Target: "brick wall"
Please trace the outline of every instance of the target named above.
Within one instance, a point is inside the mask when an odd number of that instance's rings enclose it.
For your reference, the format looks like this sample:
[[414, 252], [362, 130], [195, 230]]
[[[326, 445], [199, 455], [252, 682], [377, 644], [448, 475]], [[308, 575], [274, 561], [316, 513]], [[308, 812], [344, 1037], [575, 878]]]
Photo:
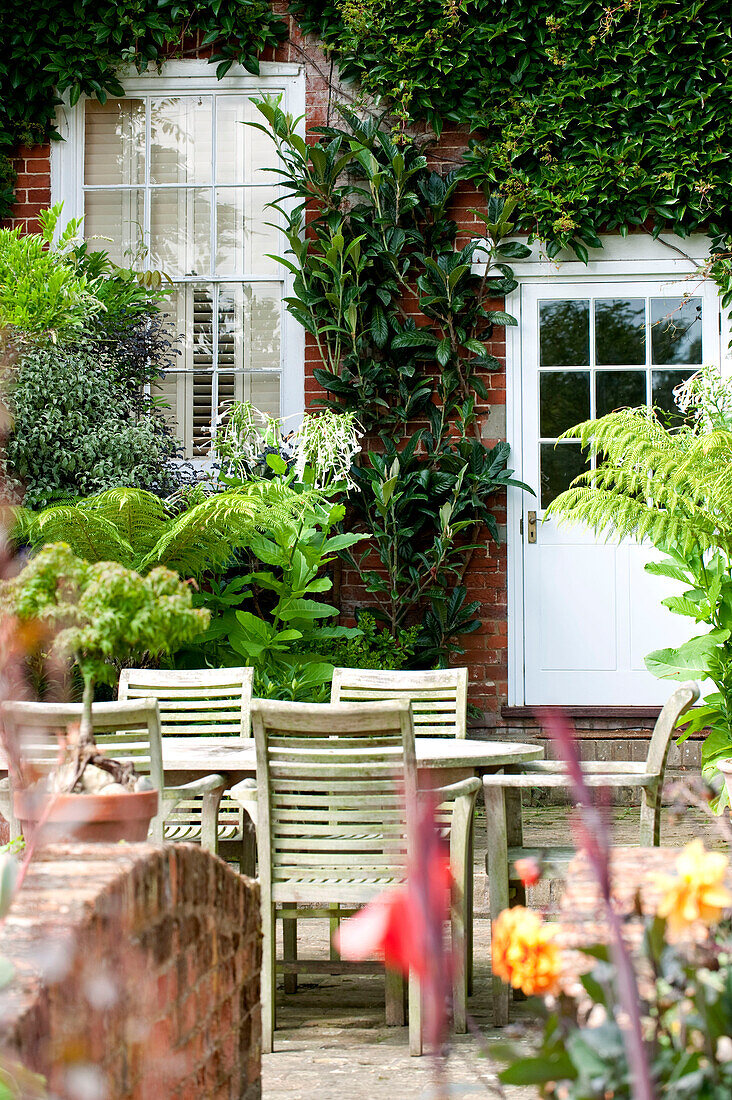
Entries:
[[48, 1077], [50, 1092], [60, 1100], [191, 1100], [257, 1100], [261, 1096], [259, 974], [261, 960], [258, 886], [197, 846], [75, 845], [48, 848], [34, 861], [3, 928], [3, 954], [16, 966], [16, 979], [0, 992], [0, 1044], [3, 1054]]

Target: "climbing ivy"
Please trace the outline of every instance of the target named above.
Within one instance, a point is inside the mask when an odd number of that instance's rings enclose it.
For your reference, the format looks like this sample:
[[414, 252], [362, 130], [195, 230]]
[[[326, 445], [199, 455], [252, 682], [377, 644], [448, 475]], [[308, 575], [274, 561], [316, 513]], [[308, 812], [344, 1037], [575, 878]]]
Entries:
[[198, 46], [211, 46], [217, 77], [223, 77], [235, 61], [256, 74], [259, 54], [286, 38], [287, 27], [273, 12], [269, 0], [50, 0], [0, 0], [0, 25], [3, 31], [0, 58], [0, 217], [6, 216], [12, 203], [15, 178], [10, 159], [19, 143], [34, 144], [55, 136], [54, 113], [60, 95], [68, 92], [73, 105], [83, 93], [101, 100], [123, 94], [118, 71], [126, 65], [142, 70], [169, 57], [182, 57], [194, 52]]
[[683, 237], [696, 230], [709, 231], [719, 249], [729, 251], [732, 239], [732, 42], [728, 0], [613, 0], [563, 0], [562, 5], [531, 0], [299, 0], [296, 5], [303, 28], [320, 36], [337, 59], [340, 74], [391, 107], [402, 132], [416, 119], [426, 119], [438, 134], [446, 121], [468, 126], [472, 138], [466, 160], [469, 173], [519, 200], [517, 226], [549, 242], [550, 256], [569, 246], [584, 261], [602, 231], [648, 226], [656, 233], [666, 230]]

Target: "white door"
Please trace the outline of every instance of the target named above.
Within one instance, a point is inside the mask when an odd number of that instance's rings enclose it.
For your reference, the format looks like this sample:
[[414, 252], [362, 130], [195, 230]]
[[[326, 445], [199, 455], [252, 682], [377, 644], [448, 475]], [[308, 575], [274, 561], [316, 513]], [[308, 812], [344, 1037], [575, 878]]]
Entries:
[[[647, 673], [643, 658], [652, 649], [676, 644], [690, 635], [690, 620], [671, 614], [659, 601], [673, 590], [671, 582], [644, 573], [643, 564], [658, 554], [650, 547], [599, 541], [586, 529], [543, 518], [547, 506], [586, 466], [579, 443], [556, 441], [566, 428], [621, 407], [651, 404], [674, 416], [673, 389], [704, 363], [719, 362], [719, 300], [714, 286], [679, 283], [610, 281], [524, 284], [521, 289], [521, 334], [523, 477], [537, 493], [536, 498], [524, 493], [522, 528], [525, 704], [595, 706], [636, 706], [661, 704], [668, 697], [668, 685]], [[536, 512], [535, 540], [529, 521]]]

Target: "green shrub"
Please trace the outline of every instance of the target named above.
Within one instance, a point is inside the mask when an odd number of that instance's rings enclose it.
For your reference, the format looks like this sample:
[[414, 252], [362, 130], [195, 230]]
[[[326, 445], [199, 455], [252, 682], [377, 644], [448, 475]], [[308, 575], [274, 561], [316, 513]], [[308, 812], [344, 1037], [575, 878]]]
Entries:
[[162, 415], [134, 377], [128, 374], [128, 365], [115, 351], [92, 345], [84, 349], [67, 345], [50, 345], [28, 349], [17, 364], [8, 371], [6, 401], [14, 423], [6, 448], [5, 464], [8, 475], [23, 486], [25, 505], [42, 508], [52, 502], [123, 485], [131, 485], [166, 494], [177, 486], [181, 475], [174, 460], [178, 447]]
[[79, 221], [70, 222], [55, 249], [51, 244], [61, 208], [61, 203], [40, 215], [42, 232], [38, 234], [23, 234], [21, 227], [0, 230], [0, 326], [11, 326], [27, 336], [55, 340], [79, 335], [90, 319], [104, 309], [104, 304], [97, 295], [95, 283], [65, 251], [79, 230]]

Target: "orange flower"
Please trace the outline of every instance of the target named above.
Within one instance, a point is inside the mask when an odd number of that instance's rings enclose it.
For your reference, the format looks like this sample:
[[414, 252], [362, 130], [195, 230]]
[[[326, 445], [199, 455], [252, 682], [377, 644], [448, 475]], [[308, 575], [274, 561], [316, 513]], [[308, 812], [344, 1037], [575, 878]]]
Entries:
[[727, 857], [721, 853], [706, 852], [702, 840], [697, 838], [685, 846], [676, 862], [676, 876], [659, 876], [659, 882], [663, 890], [657, 913], [659, 917], [667, 919], [669, 929], [672, 934], [679, 934], [696, 924], [714, 925], [721, 919], [724, 909], [732, 905], [732, 894], [723, 883], [729, 866]]
[[554, 940], [554, 929], [544, 923], [538, 914], [523, 907], [518, 906], [501, 912], [493, 926], [492, 955], [492, 971], [505, 982], [529, 995], [550, 993], [555, 989], [560, 972], [560, 951]]

